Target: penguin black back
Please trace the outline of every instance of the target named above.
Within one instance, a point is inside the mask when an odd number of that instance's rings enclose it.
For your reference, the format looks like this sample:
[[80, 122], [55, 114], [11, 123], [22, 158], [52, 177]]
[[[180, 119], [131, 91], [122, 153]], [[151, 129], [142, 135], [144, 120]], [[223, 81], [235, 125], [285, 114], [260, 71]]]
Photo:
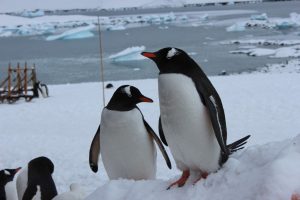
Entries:
[[27, 187], [23, 196], [22, 200], [31, 200], [35, 195], [39, 186], [40, 187], [41, 199], [44, 200], [50, 200], [56, 196], [57, 192], [55, 184], [52, 178], [52, 174], [54, 171], [54, 165], [51, 160], [45, 157], [39, 157], [32, 160], [28, 163], [28, 180]]
[[141, 93], [136, 87], [127, 85], [123, 85], [116, 90], [109, 102], [106, 108], [110, 110], [124, 111], [128, 111], [131, 110], [137, 106], [135, 105], [141, 102], [153, 102], [151, 99], [144, 96]]
[[6, 200], [7, 198], [6, 199], [5, 185], [9, 182], [13, 181], [15, 174], [22, 168], [19, 168], [15, 169], [5, 169], [0, 171], [0, 200]]

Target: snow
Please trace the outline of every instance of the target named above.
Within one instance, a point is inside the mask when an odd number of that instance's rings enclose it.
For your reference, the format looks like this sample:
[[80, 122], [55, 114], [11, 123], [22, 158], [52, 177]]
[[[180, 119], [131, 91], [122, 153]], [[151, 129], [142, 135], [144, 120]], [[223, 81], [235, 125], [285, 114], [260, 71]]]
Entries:
[[251, 15], [250, 19], [253, 20], [268, 20], [268, 17], [266, 13], [261, 13], [263, 14], [255, 15]]
[[230, 51], [230, 53], [235, 54], [246, 54], [250, 56], [269, 56], [272, 58], [286, 58], [291, 57], [295, 58], [300, 57], [300, 45], [293, 45], [293, 46], [277, 48], [273, 49], [263, 48], [254, 48], [244, 49], [240, 50]]
[[123, 50], [118, 53], [114, 54], [108, 57], [114, 62], [120, 62], [136, 60], [142, 60], [146, 58], [140, 54], [140, 53], [146, 49], [145, 46], [135, 46], [133, 47], [129, 47]]
[[300, 73], [300, 60], [298, 59], [293, 59], [291, 60], [285, 62], [285, 63], [267, 64], [267, 66], [259, 70], [259, 72], [263, 72], [276, 74], [281, 73]]
[[[72, 9], [111, 9], [134, 8], [144, 8], [169, 7], [182, 7], [188, 5], [198, 4], [221, 3], [227, 3], [231, 4], [236, 1], [230, 0], [141, 0], [137, 1], [129, 0], [112, 0], [108, 1], [100, 0], [102, 1], [96, 0], [77, 1], [65, 0], [61, 0], [41, 1], [43, 2], [32, 0], [24, 0], [20, 1], [16, 0], [2, 0], [1, 2], [0, 13], [3, 12], [21, 11], [25, 9], [28, 10], [42, 9], [43, 10], [57, 10], [57, 9], [61, 10]], [[256, 0], [240, 0], [237, 2], [261, 2]]]
[[94, 34], [90, 31], [96, 28], [95, 27], [94, 25], [88, 25], [90, 26], [86, 26], [72, 29], [64, 32], [58, 35], [52, 35], [47, 37], [46, 39], [47, 41], [51, 41], [60, 39], [65, 40], [76, 39], [89, 38], [94, 36]]
[[[229, 143], [248, 134], [252, 135], [245, 149], [232, 155], [222, 169], [208, 176], [207, 180], [202, 180], [194, 186], [192, 184], [194, 175], [184, 188], [174, 188], [167, 191], [166, 187], [180, 176], [180, 172], [174, 168], [168, 171], [162, 156], [158, 153], [157, 180], [145, 181], [122, 180], [108, 181], [101, 159], [99, 163], [100, 168], [97, 174], [92, 173], [88, 165], [88, 153], [90, 144], [100, 121], [100, 115], [102, 100], [100, 83], [90, 83], [59, 85], [49, 85], [50, 97], [46, 98], [33, 99], [32, 102], [19, 101], [12, 105], [6, 104], [1, 104], [1, 113], [0, 152], [4, 152], [0, 158], [0, 169], [26, 165], [28, 161], [35, 157], [43, 155], [49, 157], [55, 165], [53, 177], [57, 186], [59, 194], [69, 190], [69, 185], [74, 182], [80, 184], [90, 199], [200, 199], [289, 199], [293, 192], [300, 190], [299, 170], [300, 128], [299, 120], [300, 105], [298, 101], [300, 94], [299, 74], [292, 73], [274, 74], [253, 74], [210, 77], [222, 99], [227, 119], [228, 135]], [[116, 81], [112, 82], [116, 88], [124, 84], [129, 84], [138, 87], [142, 93], [154, 100], [153, 104], [139, 104], [145, 118], [157, 133], [157, 122], [159, 114], [157, 79], [141, 80]], [[110, 98], [114, 90], [110, 89], [106, 91], [106, 99]]]

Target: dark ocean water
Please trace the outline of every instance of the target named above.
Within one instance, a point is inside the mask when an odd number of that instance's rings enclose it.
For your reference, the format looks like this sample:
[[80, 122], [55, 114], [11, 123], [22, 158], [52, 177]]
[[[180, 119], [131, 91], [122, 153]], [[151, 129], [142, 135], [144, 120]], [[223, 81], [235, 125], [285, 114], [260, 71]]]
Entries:
[[[245, 55], [230, 54], [229, 51], [236, 50], [237, 46], [233, 45], [221, 45], [219, 41], [234, 39], [245, 38], [268, 37], [282, 35], [288, 35], [290, 32], [281, 32], [276, 30], [258, 29], [252, 29], [242, 32], [226, 32], [226, 26], [215, 26], [183, 27], [168, 25], [168, 29], [160, 29], [158, 25], [151, 25], [151, 26], [127, 29], [122, 31], [106, 31], [102, 32], [103, 47], [104, 51], [105, 80], [115, 80], [138, 79], [153, 78], [157, 77], [158, 71], [153, 63], [149, 60], [145, 60], [131, 61], [119, 63], [113, 63], [107, 58], [111, 55], [130, 47], [144, 45], [147, 51], [154, 51], [167, 46], [177, 47], [194, 54], [191, 56], [197, 61], [208, 75], [217, 75], [225, 70], [229, 73], [236, 73], [254, 70], [263, 66], [268, 63], [278, 63], [286, 59], [271, 59], [267, 57], [249, 57]], [[97, 35], [95, 37], [86, 39], [64, 41], [60, 40], [48, 42], [42, 36], [22, 37], [0, 38], [0, 81], [6, 74], [8, 63], [15, 65], [19, 62], [22, 64], [27, 61], [28, 65], [36, 64], [38, 77], [43, 82], [50, 84], [76, 83], [83, 82], [94, 82], [100, 80], [99, 59], [99, 43]], [[173, 9], [169, 8], [125, 11], [102, 11], [101, 15], [112, 15], [146, 13], [161, 13], [183, 11], [230, 10], [244, 9], [245, 10], [255, 10], [259, 13], [267, 13], [269, 17], [288, 17], [291, 12], [299, 12], [300, 5], [300, 1], [293, 1], [291, 2], [279, 2], [225, 6], [216, 6]], [[242, 14], [238, 15], [229, 15], [216, 18], [213, 20], [221, 20], [235, 18], [249, 18], [252, 14]], [[89, 12], [84, 13], [69, 13], [76, 14], [96, 15], [97, 13]]]

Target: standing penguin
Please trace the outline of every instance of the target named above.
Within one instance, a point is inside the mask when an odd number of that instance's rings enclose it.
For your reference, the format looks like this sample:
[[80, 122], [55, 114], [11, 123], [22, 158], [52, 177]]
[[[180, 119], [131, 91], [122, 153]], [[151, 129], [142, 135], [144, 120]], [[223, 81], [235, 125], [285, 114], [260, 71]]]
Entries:
[[17, 192], [16, 188], [15, 183], [13, 180], [16, 174], [21, 168], [17, 168], [15, 169], [5, 169], [0, 171], [0, 200], [18, 200], [18, 198], [16, 192]]
[[39, 157], [34, 159], [29, 162], [27, 167], [20, 173], [17, 179], [17, 186], [18, 196], [20, 200], [30, 200], [35, 199], [50, 200], [57, 195], [57, 192], [55, 184], [52, 178], [52, 174], [54, 171], [54, 165], [51, 160], [46, 157]]
[[102, 113], [101, 122], [91, 144], [89, 158], [90, 166], [93, 172], [98, 172], [98, 158], [101, 150], [102, 159], [106, 171], [110, 179], [116, 179], [121, 178], [138, 180], [145, 179], [154, 179], [156, 175], [156, 149], [154, 145], [153, 140], [156, 142], [164, 157], [169, 168], [171, 168], [171, 164], [168, 156], [160, 140], [153, 130], [145, 120], [140, 110], [136, 105], [141, 102], [154, 102], [150, 98], [143, 96], [139, 90], [135, 87], [127, 85], [123, 85], [116, 90], [108, 104], [103, 110]]
[[224, 111], [221, 100], [217, 92], [208, 78], [195, 61], [191, 58], [183, 50], [168, 47], [155, 52], [143, 52], [142, 55], [154, 61], [160, 71], [158, 81], [160, 108], [161, 116], [159, 120], [159, 133], [163, 142], [170, 147], [171, 152], [176, 162], [177, 168], [183, 171], [181, 178], [169, 186], [168, 189], [174, 185], [183, 186], [187, 180], [191, 171], [200, 173], [199, 180], [206, 177], [209, 173], [217, 171], [228, 158], [229, 155], [235, 151], [242, 149], [250, 135], [247, 136], [231, 144], [227, 145], [227, 131]]

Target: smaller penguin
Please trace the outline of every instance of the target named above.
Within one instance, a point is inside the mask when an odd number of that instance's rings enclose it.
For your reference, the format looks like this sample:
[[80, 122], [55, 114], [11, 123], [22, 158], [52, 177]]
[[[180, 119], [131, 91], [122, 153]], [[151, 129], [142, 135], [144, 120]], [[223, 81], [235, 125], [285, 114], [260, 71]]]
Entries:
[[116, 90], [108, 104], [103, 110], [102, 113], [101, 122], [91, 144], [89, 158], [91, 168], [93, 172], [98, 172], [98, 160], [100, 149], [104, 166], [107, 173], [110, 179], [117, 179], [121, 178], [138, 180], [145, 179], [154, 179], [156, 175], [156, 149], [153, 140], [156, 142], [162, 153], [169, 168], [171, 168], [171, 163], [167, 154], [159, 138], [144, 118], [144, 116], [136, 105], [141, 102], [153, 102], [153, 100], [141, 94], [141, 92], [135, 87], [128, 85], [123, 85]]
[[57, 195], [57, 192], [55, 184], [52, 178], [52, 174], [54, 171], [54, 165], [50, 159], [45, 157], [39, 157], [30, 161], [27, 166], [19, 175], [17, 179], [17, 188], [19, 199], [26, 200], [39, 199], [46, 200], [50, 200]]
[[70, 186], [70, 191], [60, 194], [53, 198], [52, 200], [82, 200], [86, 197], [84, 189], [78, 184], [76, 183], [72, 183]]
[[20, 166], [19, 168], [13, 169], [5, 169], [0, 171], [0, 200], [18, 200], [16, 192], [16, 188], [14, 180], [13, 182], [15, 176], [17, 173], [21, 168]]

